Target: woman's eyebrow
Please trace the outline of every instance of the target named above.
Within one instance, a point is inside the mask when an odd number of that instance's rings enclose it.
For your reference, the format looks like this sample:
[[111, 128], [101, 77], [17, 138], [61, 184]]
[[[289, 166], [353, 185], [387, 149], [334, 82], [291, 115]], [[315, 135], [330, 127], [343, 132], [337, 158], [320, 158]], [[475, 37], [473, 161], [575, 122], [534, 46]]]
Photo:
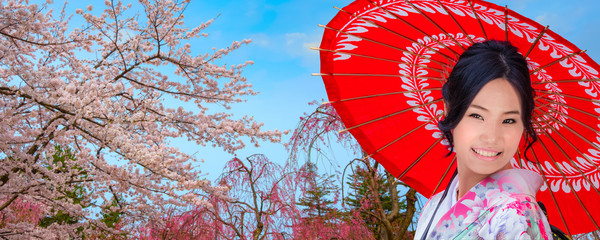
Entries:
[[489, 112], [489, 110], [484, 107], [474, 104], [471, 104], [470, 107], [476, 108], [481, 110]]
[[[486, 108], [482, 106], [475, 104], [472, 104], [469, 106], [475, 108], [488, 112], [490, 111]], [[520, 113], [521, 112], [517, 110], [514, 110], [510, 111], [504, 112], [504, 115], [512, 114], [516, 114], [519, 115]]]

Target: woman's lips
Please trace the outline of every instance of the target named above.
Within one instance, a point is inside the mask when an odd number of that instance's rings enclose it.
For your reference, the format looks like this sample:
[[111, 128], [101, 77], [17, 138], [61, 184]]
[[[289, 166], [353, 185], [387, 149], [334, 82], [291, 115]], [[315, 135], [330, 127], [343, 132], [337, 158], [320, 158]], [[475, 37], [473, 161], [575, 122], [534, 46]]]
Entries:
[[499, 157], [502, 152], [493, 151], [480, 149], [476, 149], [472, 148], [472, 152], [474, 153], [476, 157], [485, 161], [491, 161], [495, 160]]

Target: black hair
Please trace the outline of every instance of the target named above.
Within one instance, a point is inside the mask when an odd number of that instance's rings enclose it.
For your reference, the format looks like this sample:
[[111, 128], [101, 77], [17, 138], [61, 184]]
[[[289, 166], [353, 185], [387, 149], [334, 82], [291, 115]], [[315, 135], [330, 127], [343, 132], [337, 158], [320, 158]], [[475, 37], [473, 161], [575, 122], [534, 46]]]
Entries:
[[522, 119], [525, 131], [527, 150], [537, 141], [537, 136], [533, 127], [531, 118], [534, 107], [534, 91], [532, 87], [526, 59], [519, 53], [517, 48], [513, 46], [507, 41], [489, 40], [482, 42], [473, 44], [461, 55], [442, 88], [442, 93], [446, 106], [446, 115], [443, 120], [438, 122], [438, 127], [443, 133], [450, 145], [450, 151], [448, 155], [452, 153], [454, 145], [452, 131], [458, 124], [475, 97], [485, 84], [497, 78], [505, 78], [513, 87], [521, 99]]

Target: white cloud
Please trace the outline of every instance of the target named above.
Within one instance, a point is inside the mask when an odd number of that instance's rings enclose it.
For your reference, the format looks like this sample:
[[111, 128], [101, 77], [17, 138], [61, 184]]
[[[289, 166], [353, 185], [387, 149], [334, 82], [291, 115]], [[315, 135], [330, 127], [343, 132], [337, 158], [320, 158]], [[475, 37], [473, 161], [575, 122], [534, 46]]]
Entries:
[[255, 44], [261, 47], [269, 47], [271, 44], [271, 39], [268, 35], [261, 33], [257, 33], [259, 34], [254, 34], [251, 36], [252, 42], [252, 44]]
[[306, 34], [304, 33], [286, 33], [285, 36], [285, 41], [287, 46], [289, 46], [293, 45], [299, 41], [301, 41], [306, 38]]
[[302, 64], [312, 69], [318, 66], [318, 51], [312, 50], [309, 48], [314, 47], [318, 47], [322, 35], [311, 35], [304, 33], [285, 33], [285, 51], [293, 58], [300, 58]]
[[249, 37], [253, 40], [251, 44], [253, 46], [264, 55], [269, 55], [270, 61], [280, 62], [289, 61], [299, 61], [300, 66], [308, 68], [312, 72], [318, 70], [319, 60], [319, 52], [315, 50], [311, 50], [311, 47], [318, 47], [321, 39], [322, 35], [317, 33], [312, 34], [297, 32], [289, 32], [287, 33], [271, 34], [259, 33], [253, 34]]
[[550, 26], [550, 29], [562, 35], [567, 34], [571, 32], [575, 29], [575, 23], [577, 18], [575, 12], [572, 12], [570, 18], [566, 18], [562, 13], [545, 13], [536, 17], [534, 20], [544, 26]]

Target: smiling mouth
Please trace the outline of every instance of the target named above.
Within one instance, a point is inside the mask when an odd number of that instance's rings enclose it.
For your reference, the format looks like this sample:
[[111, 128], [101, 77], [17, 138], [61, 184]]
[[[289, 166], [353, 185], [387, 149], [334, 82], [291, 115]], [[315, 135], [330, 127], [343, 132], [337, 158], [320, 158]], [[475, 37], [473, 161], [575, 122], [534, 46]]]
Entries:
[[494, 157], [499, 155], [503, 152], [493, 152], [481, 150], [473, 149], [472, 147], [472, 151], [479, 155], [486, 157]]

